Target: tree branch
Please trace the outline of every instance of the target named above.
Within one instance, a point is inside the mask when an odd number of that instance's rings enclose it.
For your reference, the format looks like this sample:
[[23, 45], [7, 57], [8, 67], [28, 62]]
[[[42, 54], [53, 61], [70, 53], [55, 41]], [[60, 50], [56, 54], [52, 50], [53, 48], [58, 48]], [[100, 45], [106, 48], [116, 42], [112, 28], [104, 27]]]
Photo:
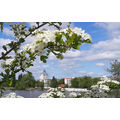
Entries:
[[[14, 45], [10, 50], [6, 51], [6, 54], [5, 52], [3, 57], [3, 54], [0, 58], [0, 61], [2, 59], [7, 55], [13, 50], [17, 47], [17, 43], [15, 44]], [[33, 31], [49, 23], [50, 22], [44, 22], [44, 23], [38, 26], [26, 36], [26, 38], [31, 35]]]

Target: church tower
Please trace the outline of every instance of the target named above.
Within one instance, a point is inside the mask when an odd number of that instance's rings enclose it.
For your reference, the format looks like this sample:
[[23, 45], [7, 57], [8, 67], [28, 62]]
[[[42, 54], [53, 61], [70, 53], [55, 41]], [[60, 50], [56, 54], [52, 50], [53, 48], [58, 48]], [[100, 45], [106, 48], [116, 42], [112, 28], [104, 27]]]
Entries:
[[40, 82], [42, 82], [47, 83], [48, 79], [48, 75], [45, 70], [44, 70], [40, 76]]

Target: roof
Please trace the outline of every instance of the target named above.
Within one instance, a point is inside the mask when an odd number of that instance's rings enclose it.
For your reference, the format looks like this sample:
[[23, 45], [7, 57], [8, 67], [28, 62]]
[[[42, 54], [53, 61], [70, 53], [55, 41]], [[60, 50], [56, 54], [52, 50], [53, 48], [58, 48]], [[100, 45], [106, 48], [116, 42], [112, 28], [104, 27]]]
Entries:
[[48, 75], [45, 70], [41, 73], [41, 75], [48, 76]]

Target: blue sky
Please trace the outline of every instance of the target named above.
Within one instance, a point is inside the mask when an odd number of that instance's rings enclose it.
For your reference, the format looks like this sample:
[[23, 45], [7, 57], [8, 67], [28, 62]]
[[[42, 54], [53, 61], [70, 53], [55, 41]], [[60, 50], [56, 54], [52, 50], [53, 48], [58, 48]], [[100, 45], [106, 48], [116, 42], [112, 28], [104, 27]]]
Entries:
[[[39, 79], [39, 77], [42, 71], [45, 69], [49, 76], [50, 79], [53, 75], [54, 76], [58, 78], [71, 77], [75, 77], [87, 75], [95, 77], [98, 76], [109, 75], [109, 73], [107, 73], [105, 69], [108, 67], [109, 67], [109, 62], [112, 60], [116, 59], [120, 59], [120, 52], [119, 54], [120, 48], [120, 23], [110, 23], [97, 22], [99, 23], [91, 22], [74, 22], [76, 23], [72, 23], [71, 27], [79, 27], [81, 28], [91, 35], [93, 44], [92, 45], [88, 44], [83, 44], [80, 48], [80, 50], [71, 50], [64, 54], [64, 58], [65, 59], [61, 60], [56, 59], [54, 55], [50, 54], [49, 58], [47, 61], [47, 63], [42, 63], [38, 57], [34, 63], [34, 66], [29, 69], [33, 74], [36, 79]], [[6, 25], [5, 24], [3, 33], [0, 33], [0, 52], [2, 49], [2, 45], [7, 43], [13, 40], [13, 34], [9, 29], [8, 25]], [[30, 37], [26, 39], [27, 44], [28, 43], [30, 43], [33, 39], [34, 38]], [[63, 28], [65, 28], [67, 23], [63, 23]], [[27, 23], [27, 24], [32, 26], [35, 23]], [[48, 29], [54, 29], [47, 26], [44, 27]]]

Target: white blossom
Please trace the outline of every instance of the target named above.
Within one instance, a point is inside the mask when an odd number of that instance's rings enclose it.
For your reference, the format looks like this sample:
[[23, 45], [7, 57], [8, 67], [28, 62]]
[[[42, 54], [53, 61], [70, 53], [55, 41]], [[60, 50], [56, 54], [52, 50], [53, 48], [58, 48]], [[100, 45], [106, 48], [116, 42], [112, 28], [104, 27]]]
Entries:
[[97, 83], [98, 85], [103, 84], [110, 82], [112, 82], [119, 85], [120, 83], [119, 81], [113, 80], [103, 80], [105, 81], [100, 81]]
[[77, 97], [77, 93], [75, 92], [71, 92], [69, 95], [70, 98], [76, 98]]
[[65, 90], [62, 89], [64, 88], [59, 87], [57, 88], [51, 88], [46, 92], [48, 93], [44, 93], [37, 97], [40, 98], [65, 98]]
[[8, 59], [4, 61], [1, 63], [1, 66], [6, 65], [11, 65], [13, 63], [14, 59]]
[[7, 94], [1, 97], [4, 98], [25, 98], [23, 96], [19, 96], [15, 94], [17, 93], [12, 92], [8, 94]]
[[[65, 29], [61, 29], [60, 31], [56, 30], [51, 30], [53, 31], [48, 30], [44, 30], [40, 31], [39, 30], [35, 30], [33, 33], [35, 36], [35, 40], [30, 44], [28, 44], [24, 46], [24, 50], [29, 50], [33, 53], [35, 53], [40, 56], [44, 54], [45, 52], [44, 48], [46, 47], [49, 42], [51, 42], [55, 43], [56, 41], [56, 37], [55, 33], [57, 33], [61, 34], [62, 32], [67, 33], [68, 33], [68, 29], [67, 28]], [[89, 34], [85, 33], [85, 31], [80, 28], [76, 28], [78, 27], [71, 29], [72, 33], [71, 31], [70, 36], [74, 33], [78, 35], [79, 36], [81, 36], [84, 40], [88, 39], [91, 40], [91, 38]]]

